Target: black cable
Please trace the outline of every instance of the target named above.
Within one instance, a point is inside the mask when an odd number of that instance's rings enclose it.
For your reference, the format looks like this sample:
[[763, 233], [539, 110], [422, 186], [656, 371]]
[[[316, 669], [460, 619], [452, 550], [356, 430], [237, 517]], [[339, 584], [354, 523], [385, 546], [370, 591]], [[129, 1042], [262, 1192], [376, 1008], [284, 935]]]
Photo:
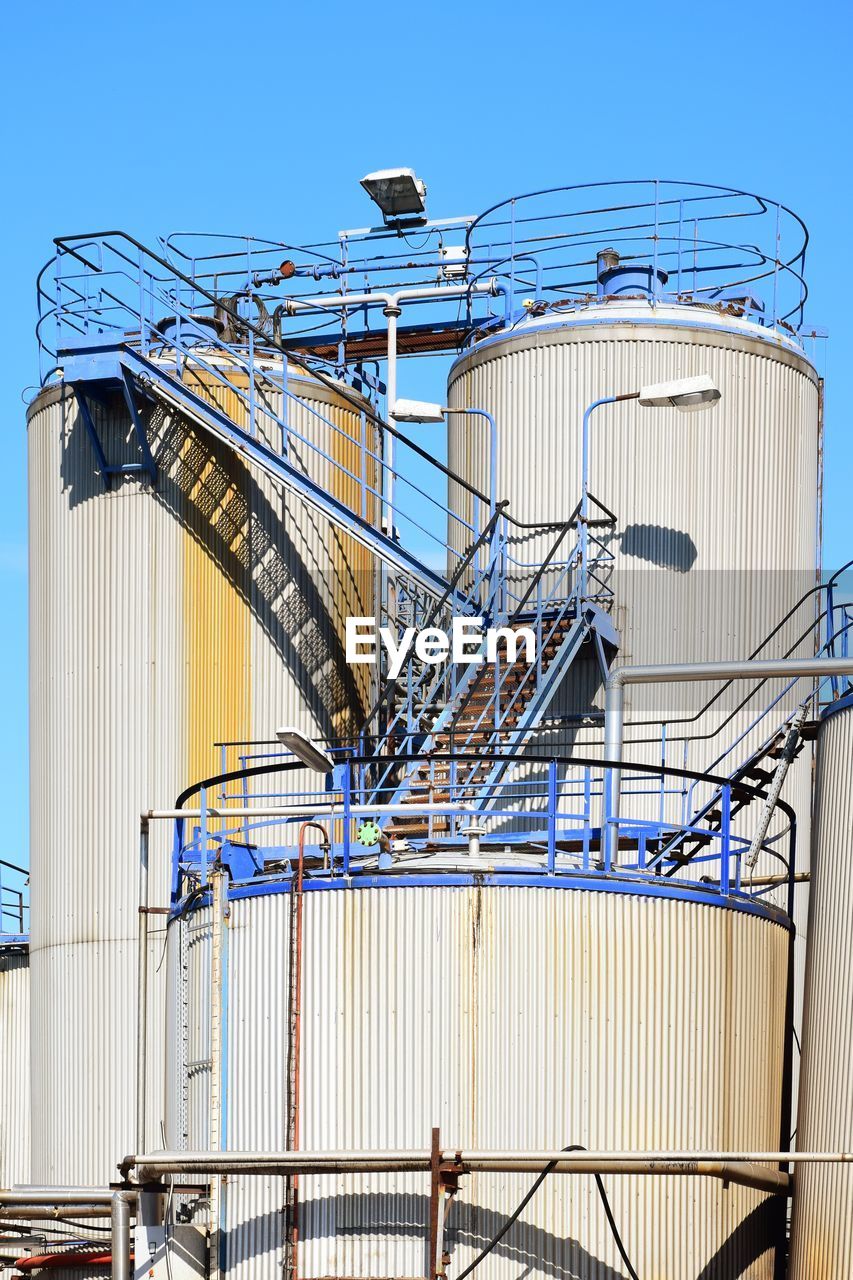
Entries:
[[[548, 1174], [552, 1172], [558, 1162], [555, 1160], [548, 1163], [535, 1180], [517, 1207], [498, 1232], [475, 1259], [459, 1275], [455, 1280], [465, 1280], [494, 1249], [512, 1227], [544, 1181]], [[611, 1232], [623, 1262], [632, 1280], [640, 1280], [627, 1254], [612, 1212], [600, 1174], [596, 1173], [593, 1176]], [[570, 1145], [563, 1148], [563, 1152], [581, 1152], [588, 1149], [579, 1145]]]
[[[74, 1244], [79, 1243], [69, 1238], [67, 1232], [60, 1231], [48, 1224], [60, 1223], [88, 1233], [97, 1233], [108, 1238], [111, 1234], [111, 1228], [93, 1226], [86, 1222], [74, 1221], [64, 1217], [53, 1217], [45, 1220], [33, 1220], [39, 1223], [34, 1229], [32, 1223], [4, 1222], [1, 1230], [12, 1230], [25, 1236], [58, 1236], [69, 1243]], [[101, 1244], [102, 1240], [81, 1241], [81, 1247]]]

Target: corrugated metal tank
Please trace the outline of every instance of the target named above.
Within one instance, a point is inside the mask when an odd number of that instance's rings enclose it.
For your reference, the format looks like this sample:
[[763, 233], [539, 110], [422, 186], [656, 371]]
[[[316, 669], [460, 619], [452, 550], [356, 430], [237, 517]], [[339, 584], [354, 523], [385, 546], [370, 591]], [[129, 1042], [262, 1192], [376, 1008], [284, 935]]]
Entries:
[[[853, 700], [846, 698], [823, 719], [818, 740], [804, 1026], [797, 1141], [801, 1151], [853, 1151], [853, 1082], [850, 1075], [853, 1050], [853, 892], [850, 863], [853, 856], [853, 793], [849, 776], [853, 757]], [[826, 1280], [850, 1274], [853, 1253], [853, 1169], [845, 1164], [796, 1165], [790, 1280]]]
[[30, 983], [29, 958], [25, 951], [0, 948], [0, 1188], [30, 1182]]
[[[305, 891], [299, 1145], [304, 1149], [424, 1149], [436, 1124], [445, 1148], [538, 1149], [581, 1143], [592, 1149], [775, 1149], [779, 1139], [788, 933], [775, 920], [703, 901], [701, 890], [651, 894], [555, 887], [443, 885], [437, 876], [432, 884]], [[226, 1011], [227, 1145], [235, 1149], [283, 1149], [288, 1133], [290, 894], [245, 897], [239, 888], [230, 901]], [[640, 1275], [694, 1280], [698, 1275], [772, 1277], [772, 1243], [780, 1238], [780, 1202], [757, 1192], [707, 1179], [608, 1178], [606, 1187], [629, 1255]], [[301, 1178], [298, 1271], [304, 1276], [411, 1277], [426, 1275], [427, 1175]], [[484, 1275], [573, 1276], [609, 1280], [623, 1271], [591, 1179], [551, 1176], [491, 1257]], [[171, 1012], [169, 1145], [206, 1147], [210, 1052], [210, 908], [200, 908], [170, 926]], [[276, 1275], [284, 1260], [284, 1180], [229, 1177], [226, 1194], [227, 1272], [241, 1280]], [[448, 1226], [453, 1275], [470, 1262], [519, 1202], [531, 1179], [517, 1174], [465, 1177]]]
[[[132, 1094], [134, 1080], [138, 837], [139, 813], [153, 803], [170, 804], [187, 783], [220, 771], [214, 741], [269, 739], [278, 723], [291, 723], [312, 736], [336, 735], [360, 722], [367, 689], [353, 679], [343, 659], [343, 620], [348, 613], [372, 613], [372, 561], [359, 545], [189, 423], [157, 406], [149, 411], [148, 428], [159, 474], [156, 486], [123, 477], [107, 492], [72, 392], [59, 385], [41, 393], [29, 409], [32, 910], [33, 1178], [44, 1183], [104, 1183], [134, 1138]], [[316, 381], [290, 374], [289, 426], [359, 471], [361, 412]], [[126, 411], [120, 399], [92, 410], [110, 462], [139, 458]], [[152, 916], [150, 1062], [162, 1062], [164, 933]], [[152, 832], [151, 905], [168, 903], [168, 834], [161, 825]], [[344, 499], [356, 485], [291, 438], [291, 456]], [[150, 1080], [148, 1145], [159, 1146], [163, 1088], [160, 1072]], [[236, 394], [199, 374], [197, 388], [242, 420]], [[260, 406], [258, 434], [272, 448], [281, 448], [281, 431]]]
[[[639, 390], [642, 385], [709, 373], [722, 394], [714, 409], [693, 414], [624, 402], [599, 408], [591, 419], [590, 490], [617, 515], [614, 535], [603, 534], [613, 555], [614, 620], [621, 635], [620, 663], [714, 660], [746, 657], [802, 593], [815, 585], [818, 559], [819, 380], [797, 344], [746, 320], [696, 306], [652, 305], [634, 300], [608, 302], [520, 323], [511, 332], [487, 338], [457, 360], [449, 375], [449, 405], [487, 409], [496, 416], [499, 444], [497, 497], [509, 499], [509, 514], [523, 522], [566, 520], [581, 497], [581, 422], [585, 408], [600, 397]], [[481, 489], [488, 489], [487, 437], [480, 419], [449, 416], [449, 467]], [[627, 717], [661, 720], [694, 713], [712, 690], [707, 686], [633, 687], [626, 703]], [[726, 743], [697, 741], [686, 767], [703, 769]], [[809, 624], [809, 613], [802, 613], [774, 642], [778, 654]], [[711, 715], [689, 728], [692, 738], [709, 731], [721, 717], [719, 703]], [[668, 764], [682, 766], [681, 745], [670, 750]], [[459, 489], [456, 504], [465, 512], [473, 499]]]
[[[649, 384], [709, 373], [722, 395], [707, 412], [687, 413], [623, 402], [597, 409], [591, 418], [590, 491], [617, 516], [614, 533], [596, 529], [612, 553], [613, 619], [620, 634], [620, 665], [747, 658], [817, 580], [820, 470], [819, 382], [815, 370], [795, 340], [719, 308], [631, 300], [606, 301], [525, 321], [480, 343], [458, 359], [449, 373], [449, 405], [486, 409], [496, 416], [499, 444], [497, 497], [510, 500], [509, 513], [522, 522], [566, 520], [581, 497], [581, 423], [585, 408], [600, 397], [636, 391]], [[691, 719], [722, 686], [708, 683], [631, 686], [626, 696], [626, 758], [631, 761], [726, 774], [763, 743], [808, 689], [804, 682], [752, 731], [748, 728], [783, 682], [768, 684], [738, 710], [756, 682], [735, 682], [703, 716]], [[448, 467], [484, 491], [488, 489], [488, 439], [481, 419], [449, 415]], [[601, 678], [595, 658], [581, 658], [547, 714], [574, 717], [603, 706]], [[798, 811], [798, 868], [808, 866], [812, 749], [806, 748], [789, 772], [782, 795]], [[762, 657], [811, 656], [813, 639], [801, 640], [818, 613], [812, 599], [778, 630]], [[657, 796], [632, 795], [633, 782], [625, 778], [623, 808], [630, 816], [679, 823], [690, 817], [680, 788], [661, 805]], [[602, 741], [601, 724], [543, 732], [538, 747], [595, 755]], [[795, 1025], [799, 1025], [804, 948], [798, 940]], [[753, 807], [737, 821], [737, 830], [750, 837], [758, 819]], [[799, 930], [805, 923], [807, 890], [799, 888], [795, 916]], [[756, 874], [779, 874], [780, 863], [762, 854]], [[457, 487], [455, 502], [469, 516], [471, 497]], [[784, 907], [784, 885], [769, 896]], [[697, 793], [696, 808], [712, 794], [708, 788]]]

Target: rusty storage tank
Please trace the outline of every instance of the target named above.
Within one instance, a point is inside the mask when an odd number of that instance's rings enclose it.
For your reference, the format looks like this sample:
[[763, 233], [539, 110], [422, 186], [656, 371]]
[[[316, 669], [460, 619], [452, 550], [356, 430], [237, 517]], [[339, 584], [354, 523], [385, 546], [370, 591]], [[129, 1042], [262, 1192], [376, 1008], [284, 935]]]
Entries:
[[[289, 882], [233, 885], [217, 955], [227, 955], [220, 982], [211, 982], [212, 906], [197, 894], [183, 903], [169, 926], [170, 1010], [167, 1048], [170, 1149], [205, 1150], [221, 1126], [223, 1149], [263, 1151], [287, 1149], [292, 1096], [299, 1115], [299, 1148], [316, 1151], [424, 1150], [437, 1124], [444, 1150], [543, 1150], [578, 1142], [591, 1150], [776, 1150], [780, 1132], [788, 946], [787, 922], [775, 908], [667, 880], [590, 882], [582, 877], [475, 873], [465, 859], [440, 871], [426, 858], [404, 873], [306, 881], [303, 899], [301, 1030], [298, 1097], [289, 1092], [293, 896]], [[374, 1277], [427, 1275], [428, 1175], [396, 1174], [299, 1177], [296, 1250], [284, 1211], [289, 1198], [285, 1178], [229, 1176], [222, 1189], [223, 1272], [241, 1280], [279, 1275]], [[627, 1251], [638, 1274], [678, 1280], [773, 1277], [775, 1248], [784, 1238], [784, 1199], [757, 1190], [697, 1177], [610, 1177], [606, 1188]], [[591, 1178], [551, 1176], [486, 1262], [491, 1277], [571, 1275], [601, 1280], [624, 1272]], [[507, 1219], [530, 1185], [530, 1174], [482, 1174], [464, 1178], [446, 1232], [450, 1275], [460, 1274]], [[221, 1026], [219, 1088], [211, 1092], [212, 1026]], [[220, 992], [219, 1020], [211, 1017], [212, 989]]]
[[[853, 798], [850, 785], [850, 767], [853, 756], [853, 698], [848, 694], [825, 711], [818, 739], [804, 1027], [797, 1137], [797, 1145], [802, 1151], [849, 1152], [853, 1147], [853, 1092], [849, 1065], [853, 1051], [853, 991], [849, 980], [853, 958], [853, 895], [850, 872], [853, 843]], [[796, 1166], [790, 1272], [792, 1280], [825, 1280], [848, 1273], [853, 1249], [853, 1170], [845, 1164], [805, 1164]]]
[[[148, 426], [158, 477], [153, 486], [136, 475], [117, 477], [107, 489], [74, 394], [60, 382], [41, 391], [29, 408], [32, 929], [32, 1041], [35, 1060], [63, 1067], [33, 1073], [32, 1177], [39, 1183], [101, 1184], [114, 1175], [115, 1161], [135, 1140], [128, 1090], [134, 1071], [139, 814], [157, 796], [172, 801], [187, 781], [220, 772], [222, 759], [213, 742], [269, 739], [277, 723], [290, 723], [319, 738], [346, 733], [362, 721], [367, 693], [343, 662], [343, 618], [372, 611], [372, 566], [361, 546], [189, 422], [163, 406], [152, 408]], [[288, 371], [288, 426], [333, 456], [340, 451], [356, 480], [341, 479], [320, 463], [314, 477], [348, 501], [347, 485], [357, 485], [363, 418], [356, 403], [294, 368]], [[139, 457], [126, 408], [119, 396], [92, 410], [99, 436], [111, 463]], [[151, 1054], [160, 1054], [163, 928], [151, 930]], [[168, 902], [166, 835], [160, 830], [151, 836], [151, 904]], [[195, 389], [242, 422], [246, 403], [217, 379], [198, 373]], [[274, 390], [256, 415], [259, 438], [272, 449], [283, 448]], [[148, 1103], [148, 1145], [160, 1142], [162, 1083], [154, 1078]], [[284, 370], [270, 366], [279, 386]]]

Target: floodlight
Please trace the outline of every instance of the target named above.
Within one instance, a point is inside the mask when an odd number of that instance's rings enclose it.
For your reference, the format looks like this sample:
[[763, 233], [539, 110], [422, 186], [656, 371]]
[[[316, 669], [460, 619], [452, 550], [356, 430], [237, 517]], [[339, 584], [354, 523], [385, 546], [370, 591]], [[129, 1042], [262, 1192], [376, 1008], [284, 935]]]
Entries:
[[421, 217], [425, 210], [426, 184], [409, 168], [383, 170], [368, 174], [361, 181], [362, 186], [381, 211], [385, 220], [391, 219]]

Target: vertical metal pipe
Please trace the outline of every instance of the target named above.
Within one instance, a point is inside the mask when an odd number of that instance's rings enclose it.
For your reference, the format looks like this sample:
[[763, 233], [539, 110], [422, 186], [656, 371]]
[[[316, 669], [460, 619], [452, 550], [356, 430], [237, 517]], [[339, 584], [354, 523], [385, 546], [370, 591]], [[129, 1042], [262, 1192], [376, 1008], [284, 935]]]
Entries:
[[590, 424], [592, 414], [598, 407], [640, 397], [638, 392], [634, 392], [600, 398], [588, 405], [584, 411], [582, 422], [582, 483], [580, 521], [580, 540], [581, 562], [580, 573], [581, 593], [585, 594], [588, 559], [588, 534], [587, 529], [589, 518]]
[[[211, 1150], [218, 1151], [224, 1149], [226, 1136], [225, 1122], [226, 1108], [225, 1086], [226, 1068], [226, 1038], [227, 926], [229, 873], [225, 868], [216, 866], [210, 876], [212, 903], [210, 996], [210, 1060], [211, 1064], [209, 1116], [209, 1138]], [[224, 1270], [225, 1214], [225, 1190], [222, 1176], [213, 1178], [211, 1201], [211, 1273], [214, 1278]]]
[[117, 1192], [111, 1199], [111, 1234], [112, 1280], [131, 1280], [130, 1250], [131, 1246], [130, 1223], [130, 1203], [125, 1193]]
[[[397, 322], [401, 312], [400, 305], [390, 304], [382, 311], [387, 319], [387, 355], [386, 388], [387, 417], [391, 418], [397, 399]], [[394, 508], [395, 495], [394, 493], [395, 443], [393, 435], [386, 433], [385, 446], [383, 489], [385, 500], [385, 514], [388, 536], [393, 538], [395, 517]]]
[[137, 1017], [136, 1112], [136, 1150], [145, 1150], [146, 1141], [147, 1014], [148, 994], [148, 917], [149, 895], [149, 819], [143, 815], [140, 824], [139, 901], [138, 908]]
[[430, 1280], [436, 1280], [438, 1272], [438, 1242], [439, 1226], [438, 1222], [439, 1204], [441, 1151], [439, 1130], [436, 1126], [432, 1131], [430, 1157], [430, 1171], [431, 1175], [430, 1190], [429, 1213], [428, 1265], [427, 1274]]
[[[298, 855], [296, 881], [292, 887], [291, 936], [290, 1008], [289, 1121], [288, 1149], [298, 1152], [300, 1143], [300, 1077], [303, 946], [304, 870], [305, 835], [310, 828], [319, 832], [325, 845], [330, 839], [330, 834], [317, 822], [307, 821], [300, 825], [298, 836]], [[293, 1173], [290, 1179], [290, 1240], [289, 1277], [293, 1280], [298, 1280], [299, 1217], [298, 1212], [298, 1174]]]

